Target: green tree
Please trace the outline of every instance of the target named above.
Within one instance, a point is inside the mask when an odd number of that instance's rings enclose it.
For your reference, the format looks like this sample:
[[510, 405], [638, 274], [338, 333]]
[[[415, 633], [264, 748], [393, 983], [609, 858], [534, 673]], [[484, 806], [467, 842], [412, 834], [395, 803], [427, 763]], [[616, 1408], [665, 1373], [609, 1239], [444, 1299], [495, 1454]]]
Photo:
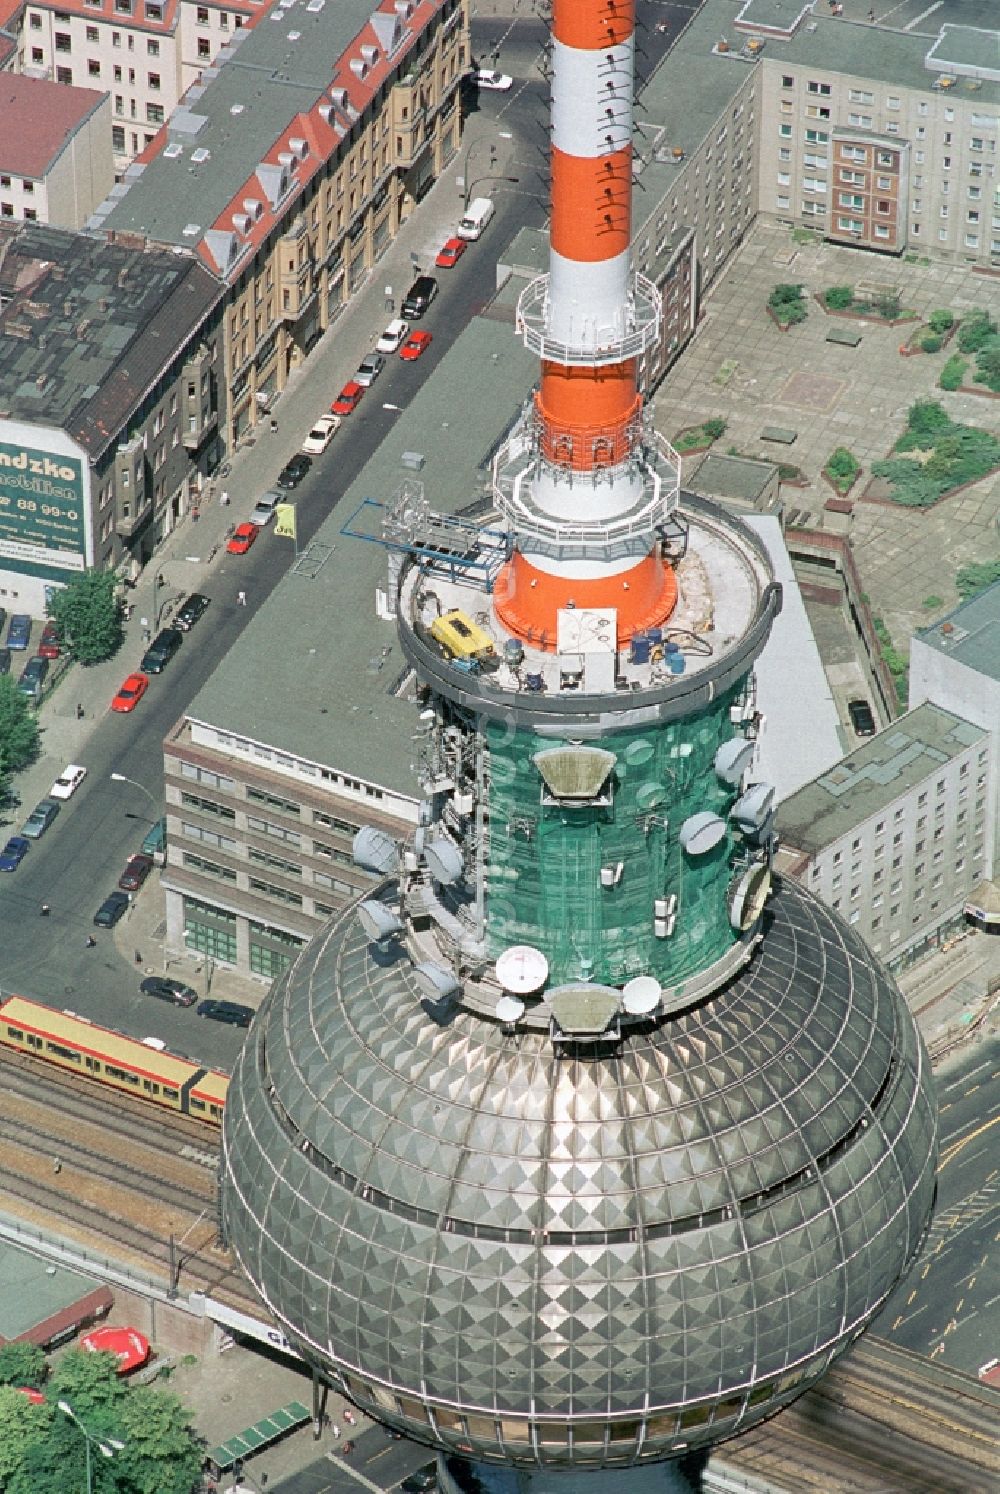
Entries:
[[191, 1428], [191, 1413], [185, 1409], [177, 1396], [148, 1387], [138, 1387], [130, 1391], [121, 1409], [118, 1435], [126, 1446], [115, 1458], [122, 1486], [130, 1494], [189, 1494], [199, 1475], [205, 1455]]
[[874, 308], [884, 320], [894, 320], [899, 317], [902, 309], [899, 295], [893, 291], [875, 298]]
[[976, 311], [963, 318], [958, 333], [958, 347], [962, 353], [976, 352], [997, 330], [996, 324], [986, 311]]
[[928, 318], [928, 325], [934, 334], [943, 334], [953, 326], [955, 318], [953, 313], [947, 309], [939, 309], [932, 312]]
[[932, 354], [938, 352], [942, 345], [942, 337], [935, 334], [928, 334], [923, 336], [920, 342], [920, 346], [925, 353]]
[[7, 674], [0, 677], [0, 782], [6, 779], [8, 775], [28, 765], [37, 756], [39, 741], [38, 725], [27, 698]]
[[726, 429], [726, 421], [719, 417], [713, 417], [703, 422], [702, 428], [706, 436], [713, 440], [719, 439], [724, 433]]
[[823, 297], [826, 307], [831, 310], [844, 310], [850, 307], [854, 298], [853, 287], [849, 285], [829, 287], [824, 293]]
[[36, 1345], [22, 1342], [11, 1342], [0, 1348], [0, 1386], [25, 1386], [39, 1389], [45, 1378], [47, 1365], [44, 1351]]
[[118, 1357], [111, 1353], [94, 1353], [78, 1348], [67, 1350], [54, 1367], [47, 1393], [53, 1402], [63, 1399], [69, 1402], [83, 1421], [97, 1417], [112, 1409], [117, 1416], [117, 1409], [127, 1392], [117, 1375]]
[[774, 287], [767, 303], [778, 321], [785, 325], [801, 322], [806, 316], [806, 308], [803, 302], [803, 286], [799, 284], [780, 283]]
[[121, 612], [115, 593], [116, 578], [113, 572], [91, 569], [77, 576], [55, 594], [48, 610], [58, 629], [60, 637], [76, 660], [85, 665], [100, 662], [110, 657], [118, 648], [122, 639]]
[[991, 562], [972, 563], [961, 568], [957, 573], [956, 584], [960, 598], [966, 600], [1000, 581], [1000, 560]]
[[1000, 392], [1000, 337], [993, 336], [978, 351], [976, 358], [976, 372], [974, 376], [974, 382], [984, 384], [994, 392]]
[[962, 385], [967, 367], [966, 361], [958, 354], [954, 354], [946, 361], [939, 378], [939, 383], [941, 388], [948, 391], [958, 390]]
[[40, 1440], [45, 1441], [52, 1418], [52, 1407], [35, 1405], [11, 1386], [0, 1387], [0, 1487], [6, 1491], [12, 1487], [10, 1480], [24, 1464], [30, 1446]]

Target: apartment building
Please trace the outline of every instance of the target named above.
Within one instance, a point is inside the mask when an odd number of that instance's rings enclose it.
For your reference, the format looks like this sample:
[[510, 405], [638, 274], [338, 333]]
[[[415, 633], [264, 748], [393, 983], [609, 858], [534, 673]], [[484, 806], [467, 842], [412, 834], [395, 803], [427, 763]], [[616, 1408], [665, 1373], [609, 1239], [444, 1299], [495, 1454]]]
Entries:
[[219, 458], [225, 421], [220, 284], [198, 261], [170, 253], [109, 244], [102, 239], [27, 222], [0, 231], [0, 607], [41, 616], [52, 588], [89, 566], [134, 575]]
[[0, 219], [45, 223], [67, 228], [80, 228], [114, 184], [114, 177], [108, 121], [109, 107], [107, 96], [89, 88], [67, 87], [10, 73], [0, 73]]
[[184, 92], [215, 59], [239, 30], [268, 11], [268, 0], [235, 0], [195, 4], [188, 0], [78, 0], [30, 0], [21, 8], [18, 20], [18, 69], [27, 76], [106, 92], [110, 102], [110, 133], [116, 171], [120, 174], [135, 157], [153, 143], [157, 132], [173, 111]]
[[782, 803], [776, 820], [786, 862], [794, 874], [851, 923], [890, 968], [904, 968], [964, 925], [969, 894], [987, 877], [991, 791], [991, 734], [983, 727], [928, 702], [916, 707]]
[[289, 375], [331, 323], [444, 166], [455, 155], [460, 137], [459, 83], [469, 57], [465, 0], [381, 0], [339, 0], [278, 10], [269, 21], [238, 34], [222, 66], [210, 69], [187, 95], [152, 148], [129, 170], [124, 193], [102, 205], [91, 224], [127, 241], [160, 244], [194, 253], [225, 286], [225, 361], [230, 420], [227, 440], [235, 442], [258, 421]]

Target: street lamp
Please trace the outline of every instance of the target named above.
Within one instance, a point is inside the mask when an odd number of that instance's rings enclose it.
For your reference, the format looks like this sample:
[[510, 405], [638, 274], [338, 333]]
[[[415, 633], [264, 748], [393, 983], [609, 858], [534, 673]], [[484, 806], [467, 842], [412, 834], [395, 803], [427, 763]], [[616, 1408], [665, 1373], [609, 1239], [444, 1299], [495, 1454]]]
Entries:
[[142, 784], [136, 780], [118, 772], [111, 772], [110, 777], [111, 781], [126, 783], [140, 790], [148, 798], [155, 809], [159, 811], [159, 802], [149, 790]]
[[114, 1457], [116, 1451], [123, 1451], [126, 1444], [112, 1437], [99, 1438], [87, 1430], [66, 1400], [59, 1400], [57, 1404], [60, 1411], [75, 1424], [85, 1437], [86, 1443], [86, 1472], [87, 1494], [92, 1494], [91, 1444], [94, 1443], [104, 1457], [110, 1459]]
[[518, 176], [498, 175], [488, 173], [479, 176], [466, 186], [465, 207], [468, 208], [473, 189], [481, 182], [488, 181], [516, 184], [521, 180]]
[[[474, 151], [479, 147], [488, 143], [490, 156], [489, 164], [492, 169], [497, 163], [497, 148], [495, 144], [487, 142], [486, 137], [480, 136], [470, 142], [466, 150], [461, 179], [463, 188], [468, 179], [470, 161]], [[468, 196], [466, 195], [466, 206], [468, 201]]]

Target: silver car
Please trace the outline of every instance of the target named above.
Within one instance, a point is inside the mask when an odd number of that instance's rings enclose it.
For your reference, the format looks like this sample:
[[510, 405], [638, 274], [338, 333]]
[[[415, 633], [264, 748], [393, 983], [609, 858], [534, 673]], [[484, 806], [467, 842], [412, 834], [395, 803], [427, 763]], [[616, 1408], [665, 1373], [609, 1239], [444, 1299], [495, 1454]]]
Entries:
[[376, 351], [366, 356], [362, 361], [355, 375], [356, 382], [366, 388], [371, 386], [379, 376], [385, 365], [385, 358]]

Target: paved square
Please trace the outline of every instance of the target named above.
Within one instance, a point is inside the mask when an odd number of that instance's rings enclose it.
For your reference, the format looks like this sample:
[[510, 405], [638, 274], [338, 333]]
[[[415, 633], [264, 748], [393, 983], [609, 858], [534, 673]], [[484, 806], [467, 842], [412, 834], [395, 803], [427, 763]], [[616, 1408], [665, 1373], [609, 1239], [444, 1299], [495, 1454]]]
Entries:
[[792, 374], [775, 397], [776, 401], [793, 408], [808, 412], [826, 413], [834, 408], [845, 387], [845, 382], [824, 375], [799, 370]]

